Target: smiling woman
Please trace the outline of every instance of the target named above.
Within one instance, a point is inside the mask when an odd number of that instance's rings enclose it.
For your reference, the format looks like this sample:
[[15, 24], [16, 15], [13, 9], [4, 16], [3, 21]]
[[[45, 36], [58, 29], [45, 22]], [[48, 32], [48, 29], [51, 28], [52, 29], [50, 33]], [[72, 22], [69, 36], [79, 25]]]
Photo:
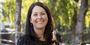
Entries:
[[26, 26], [25, 31], [26, 31], [24, 36], [23, 34], [23, 36], [19, 38], [17, 45], [52, 45], [53, 43], [52, 39], [53, 37], [52, 30], [53, 32], [52, 18], [50, 17], [52, 17], [50, 12], [47, 6], [46, 7], [43, 3], [39, 2], [35, 2], [37, 3], [33, 3], [30, 7], [28, 11], [27, 19], [26, 22]]
[[[31, 42], [30, 44], [28, 43], [29, 45], [31, 44], [31, 45], [46, 45], [46, 44], [51, 45], [52, 44], [52, 29], [54, 28], [52, 27], [52, 19], [51, 19], [51, 15], [49, 9], [45, 5], [39, 2], [37, 2], [32, 4], [29, 9], [29, 11], [28, 11], [27, 20], [26, 20], [26, 29], [25, 30], [26, 30], [26, 34], [23, 37], [21, 37], [21, 39], [18, 41], [18, 45], [28, 44], [26, 42]], [[24, 40], [24, 42], [23, 43], [19, 43]], [[24, 39], [24, 38], [26, 38]], [[48, 21], [49, 20], [49, 21]], [[29, 40], [29, 41], [28, 41]]]

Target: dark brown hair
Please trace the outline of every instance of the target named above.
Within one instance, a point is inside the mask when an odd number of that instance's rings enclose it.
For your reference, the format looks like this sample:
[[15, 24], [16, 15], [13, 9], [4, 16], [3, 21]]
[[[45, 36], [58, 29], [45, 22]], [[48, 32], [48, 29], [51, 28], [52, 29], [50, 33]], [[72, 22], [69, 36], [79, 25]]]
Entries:
[[31, 6], [29, 8], [27, 16], [26, 23], [25, 31], [26, 35], [28, 35], [34, 37], [36, 36], [34, 31], [33, 26], [30, 21], [33, 8], [36, 6], [40, 6], [41, 7], [46, 11], [48, 18], [48, 22], [45, 28], [44, 36], [46, 40], [46, 41], [50, 42], [52, 39], [52, 34], [53, 28], [51, 15], [50, 11], [47, 6], [40, 2], [38, 2], [31, 4]]

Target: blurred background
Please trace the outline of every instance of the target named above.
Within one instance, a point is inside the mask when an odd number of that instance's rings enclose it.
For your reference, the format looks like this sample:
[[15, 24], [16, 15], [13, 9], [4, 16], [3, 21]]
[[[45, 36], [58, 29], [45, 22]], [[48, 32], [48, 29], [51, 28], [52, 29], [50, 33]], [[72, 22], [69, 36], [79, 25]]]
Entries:
[[39, 2], [38, 1], [43, 3], [48, 6], [52, 14], [53, 18], [53, 26], [55, 27], [52, 27], [56, 30], [58, 30], [58, 34], [61, 35], [62, 42], [67, 45], [78, 45], [78, 44], [80, 45], [82, 43], [87, 43], [89, 42], [90, 44], [90, 0], [0, 0], [0, 45], [16, 45], [18, 38], [18, 37], [22, 36], [20, 35], [25, 33], [23, 32], [26, 30], [24, 30], [26, 18], [29, 6], [33, 3], [35, 2]]

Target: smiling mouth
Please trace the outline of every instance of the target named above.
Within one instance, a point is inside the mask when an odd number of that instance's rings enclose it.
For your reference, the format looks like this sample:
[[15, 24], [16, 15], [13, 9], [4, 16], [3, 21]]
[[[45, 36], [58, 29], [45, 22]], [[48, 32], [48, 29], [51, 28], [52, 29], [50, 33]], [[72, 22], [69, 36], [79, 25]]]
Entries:
[[44, 22], [41, 21], [36, 22], [40, 24]]
[[44, 22], [44, 20], [38, 20], [35, 22], [40, 24]]

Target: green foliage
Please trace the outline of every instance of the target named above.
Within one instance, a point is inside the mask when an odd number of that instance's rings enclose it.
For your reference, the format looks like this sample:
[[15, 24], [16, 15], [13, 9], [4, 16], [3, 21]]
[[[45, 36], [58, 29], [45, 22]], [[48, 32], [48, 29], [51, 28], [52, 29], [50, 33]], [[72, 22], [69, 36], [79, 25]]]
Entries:
[[85, 19], [85, 23], [87, 28], [89, 28], [90, 26], [90, 8], [89, 8], [86, 14]]
[[[70, 27], [71, 23], [71, 20], [74, 13], [74, 0], [65, 0], [67, 1], [61, 0], [49, 0], [48, 5], [48, 6], [50, 9], [53, 16], [55, 20], [56, 26], [57, 26], [59, 22], [61, 26], [65, 26], [65, 28], [66, 28]], [[53, 9], [53, 10], [52, 11], [52, 9]]]
[[[49, 8], [49, 7], [54, 18], [55, 21], [55, 24], [56, 24], [56, 28], [58, 28], [58, 30], [60, 30], [60, 31], [63, 30], [63, 33], [67, 33], [63, 35], [63, 37], [68, 34], [67, 30], [70, 30], [71, 27], [70, 26], [72, 26], [72, 22], [74, 21], [72, 20], [75, 13], [74, 10], [77, 10], [77, 14], [79, 12], [79, 9], [80, 8], [78, 3], [73, 0], [49, 0], [48, 5]], [[89, 11], [87, 12], [86, 21], [85, 21], [86, 23], [85, 22], [86, 26], [90, 27], [90, 19], [89, 19], [89, 15], [90, 15], [89, 13], [90, 13]], [[62, 28], [61, 30], [60, 28]], [[74, 30], [73, 28], [72, 30]], [[67, 43], [68, 41], [66, 41]], [[67, 40], [69, 40], [67, 39]], [[77, 16], [77, 15], [76, 15]], [[75, 25], [74, 25], [75, 26]]]
[[15, 0], [4, 0], [3, 7], [2, 11], [3, 10], [2, 14], [3, 13], [1, 22], [9, 23], [10, 27], [9, 25], [10, 28], [14, 28], [14, 21], [15, 9]]
[[15, 8], [15, 0], [5, 0], [5, 2], [3, 4], [3, 15], [4, 17], [3, 22], [6, 22], [4, 21], [9, 22], [13, 23], [14, 21]]

